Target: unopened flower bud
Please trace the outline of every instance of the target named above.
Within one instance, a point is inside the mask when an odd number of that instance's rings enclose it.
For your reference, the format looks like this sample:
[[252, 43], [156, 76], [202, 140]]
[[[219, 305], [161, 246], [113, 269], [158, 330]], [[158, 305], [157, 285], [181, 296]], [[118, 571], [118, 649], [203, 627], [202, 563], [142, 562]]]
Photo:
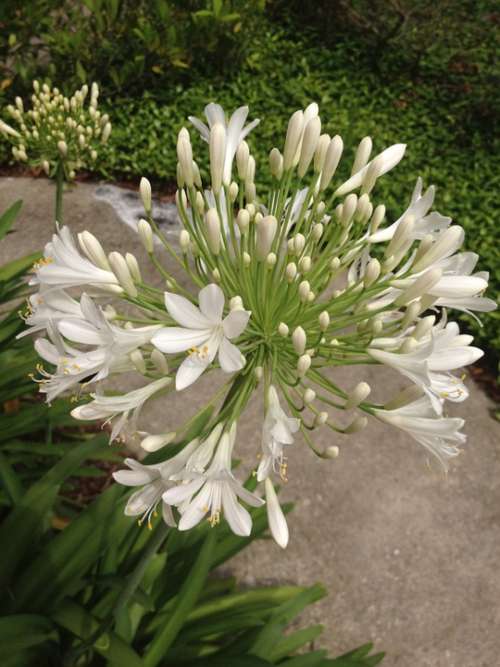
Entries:
[[343, 142], [340, 136], [336, 135], [331, 141], [327, 149], [319, 186], [321, 191], [325, 190], [328, 186], [338, 166], [343, 150]]
[[405, 290], [403, 292], [395, 301], [395, 305], [398, 306], [406, 305], [415, 299], [419, 298], [427, 294], [432, 287], [442, 278], [442, 270], [436, 268], [429, 270], [417, 278], [413, 284]]
[[366, 289], [373, 284], [378, 278], [380, 274], [381, 268], [379, 260], [373, 257], [368, 263], [366, 267], [364, 278], [364, 285]]
[[334, 459], [338, 457], [339, 455], [339, 447], [335, 445], [333, 445], [328, 447], [324, 450], [323, 455], [326, 458], [330, 459]]
[[101, 137], [101, 141], [104, 145], [108, 140], [110, 136], [112, 130], [112, 126], [110, 122], [107, 122], [103, 129]]
[[246, 177], [248, 165], [249, 155], [250, 157], [249, 147], [246, 141], [242, 141], [238, 147], [236, 154], [236, 160], [238, 176], [243, 182]]
[[236, 200], [238, 196], [239, 188], [237, 183], [233, 181], [230, 185], [229, 188], [229, 199], [233, 204]]
[[108, 260], [100, 242], [94, 235], [87, 231], [78, 234], [79, 244], [82, 250], [93, 264], [102, 269], [110, 271], [110, 266]]
[[355, 157], [351, 172], [351, 176], [353, 175], [365, 167], [368, 162], [372, 149], [372, 139], [368, 136], [362, 139], [358, 146]]
[[45, 159], [42, 163], [42, 168], [46, 175], [49, 176], [50, 170], [50, 165], [48, 161], [46, 160]]
[[150, 214], [152, 209], [152, 198], [151, 185], [148, 179], [142, 176], [140, 183], [139, 190], [140, 188], [140, 194], [144, 208], [146, 213]]
[[274, 267], [277, 261], [277, 255], [274, 253], [269, 253], [266, 258], [266, 264], [268, 268], [270, 268]]
[[374, 234], [377, 230], [385, 217], [386, 209], [384, 205], [380, 204], [375, 209], [372, 216], [370, 224], [370, 234]]
[[367, 425], [368, 421], [365, 416], [357, 416], [351, 423], [348, 427], [344, 429], [344, 433], [349, 434], [356, 433], [364, 429]]
[[367, 398], [371, 391], [371, 388], [368, 383], [364, 382], [360, 382], [347, 396], [345, 407], [346, 411], [355, 407], [356, 407]]
[[154, 452], [162, 448], [170, 443], [174, 440], [176, 436], [175, 432], [168, 433], [159, 435], [150, 435], [145, 438], [141, 441], [141, 446], [145, 451], [150, 452]]
[[177, 155], [181, 170], [183, 179], [188, 187], [193, 187], [194, 182], [193, 167], [193, 159], [191, 143], [189, 138], [189, 134], [185, 128], [182, 128], [177, 141]]
[[330, 322], [330, 317], [327, 311], [322, 311], [318, 317], [320, 329], [323, 332], [327, 330], [329, 326]]
[[138, 349], [137, 349], [130, 353], [130, 359], [136, 370], [141, 374], [145, 374], [147, 370], [144, 358], [142, 352]]
[[67, 156], [68, 148], [66, 142], [62, 140], [59, 140], [57, 144], [58, 150], [59, 152], [62, 157], [66, 157]]
[[250, 266], [251, 262], [251, 257], [249, 253], [245, 252], [243, 252], [243, 263], [245, 267], [246, 267]]
[[381, 163], [380, 159], [376, 158], [369, 165], [363, 178], [363, 181], [361, 189], [361, 194], [369, 194], [372, 190], [380, 174], [381, 168]]
[[433, 315], [428, 315], [430, 316], [423, 317], [417, 324], [413, 332], [412, 333], [412, 337], [417, 340], [419, 340], [429, 334], [436, 321], [436, 317]]
[[299, 285], [298, 291], [300, 300], [305, 303], [308, 299], [310, 291], [310, 285], [308, 281], [304, 280]]
[[325, 424], [328, 420], [329, 416], [328, 412], [324, 411], [320, 411], [316, 416], [314, 422], [315, 427], [319, 427]]
[[269, 163], [271, 175], [278, 180], [282, 178], [281, 177], [283, 172], [283, 158], [280, 152], [277, 148], [273, 148], [270, 152], [269, 157]]
[[125, 258], [132, 277], [134, 281], [138, 282], [142, 281], [139, 264], [135, 256], [131, 253], [126, 253]]
[[290, 283], [294, 280], [297, 274], [297, 268], [296, 263], [292, 262], [287, 265], [285, 273], [286, 275], [287, 281]]
[[300, 325], [294, 329], [292, 336], [292, 341], [295, 351], [298, 355], [302, 355], [305, 350], [307, 339], [306, 334], [304, 330]]
[[319, 241], [323, 234], [324, 228], [323, 224], [319, 223], [318, 223], [313, 226], [312, 233], [312, 237], [315, 242]]
[[330, 144], [331, 139], [328, 134], [322, 134], [319, 138], [314, 157], [314, 171], [318, 174], [322, 171], [324, 164], [327, 150]]
[[212, 185], [212, 188], [215, 194], [219, 194], [222, 183], [225, 154], [226, 138], [226, 131], [224, 126], [220, 123], [215, 123], [212, 127], [210, 133], [209, 145], [210, 159], [210, 169]]
[[300, 377], [304, 377], [310, 368], [311, 364], [311, 358], [307, 353], [298, 358], [297, 367], [297, 372]]
[[311, 258], [308, 256], [304, 256], [299, 260], [298, 267], [300, 272], [304, 274], [310, 271], [312, 265]]
[[288, 125], [283, 154], [283, 167], [284, 171], [288, 170], [292, 167], [294, 158], [302, 136], [304, 121], [304, 115], [302, 110], [298, 110], [290, 118]]
[[336, 272], [340, 267], [341, 265], [341, 261], [338, 257], [334, 257], [330, 262], [330, 269], [332, 272]]
[[241, 296], [237, 295], [233, 297], [232, 297], [229, 302], [229, 306], [231, 311], [237, 311], [244, 310], [243, 303]]
[[257, 366], [254, 371], [255, 378], [259, 381], [262, 379], [264, 373], [263, 368], [262, 366]]
[[152, 229], [149, 223], [145, 220], [141, 219], [137, 226], [137, 230], [141, 241], [143, 245], [148, 253], [152, 253], [154, 246], [154, 242]]
[[125, 259], [119, 252], [111, 252], [108, 256], [108, 260], [112, 271], [120, 284], [127, 293], [134, 298], [136, 297], [138, 293], [133, 281], [129, 268]]
[[207, 241], [210, 249], [214, 255], [218, 255], [220, 251], [221, 238], [219, 217], [216, 209], [212, 208], [206, 212], [206, 230]]
[[184, 229], [180, 231], [179, 238], [179, 244], [183, 253], [187, 253], [188, 250], [190, 245], [190, 236], [188, 231]]
[[412, 352], [417, 348], [418, 344], [417, 340], [415, 338], [411, 337], [407, 337], [403, 342], [399, 348], [399, 352], [403, 354], [407, 354]]
[[390, 242], [387, 246], [385, 252], [385, 257], [388, 258], [396, 255], [412, 241], [414, 237], [414, 230], [415, 224], [413, 215], [407, 215], [398, 226]]
[[271, 249], [277, 230], [277, 221], [275, 217], [271, 215], [267, 215], [259, 221], [256, 220], [256, 249], [257, 259], [261, 261], [265, 260]]
[[312, 389], [311, 388], [307, 388], [304, 393], [303, 398], [304, 404], [307, 404], [306, 405], [311, 403], [315, 400], [316, 396], [316, 392]]
[[299, 256], [302, 252], [305, 246], [306, 240], [304, 236], [304, 235], [299, 233], [295, 235], [294, 240], [294, 250], [296, 255]]
[[420, 259], [416, 260], [412, 267], [412, 272], [419, 272], [431, 266], [437, 262], [448, 257], [456, 252], [462, 245], [464, 238], [464, 231], [462, 227], [455, 225], [443, 231], [437, 238], [435, 242]]
[[164, 354], [159, 351], [159, 350], [155, 348], [152, 351], [150, 355], [151, 362], [152, 362], [158, 372], [164, 375], [168, 375], [168, 364]]
[[298, 174], [301, 179], [304, 176], [310, 164], [316, 150], [321, 131], [321, 123], [320, 118], [317, 116], [312, 118], [308, 121], [304, 131], [300, 156], [298, 167]]
[[278, 333], [283, 337], [287, 337], [289, 333], [289, 328], [287, 324], [283, 322], [281, 322], [278, 327]]
[[370, 217], [373, 211], [373, 206], [370, 201], [368, 194], [365, 193], [360, 196], [356, 209], [356, 219], [363, 223], [367, 221]]
[[340, 221], [343, 226], [347, 226], [352, 219], [356, 211], [358, 202], [358, 198], [356, 194], [352, 193], [345, 198], [343, 205], [341, 219]]
[[201, 192], [197, 192], [195, 202], [196, 208], [199, 214], [199, 215], [203, 215], [205, 207], [205, 202], [203, 196]]
[[219, 270], [216, 268], [212, 271], [212, 275], [213, 279], [216, 283], [220, 283], [221, 277]]
[[244, 234], [247, 232], [249, 225], [250, 220], [250, 216], [247, 209], [240, 209], [238, 213], [236, 218], [236, 222], [241, 233]]

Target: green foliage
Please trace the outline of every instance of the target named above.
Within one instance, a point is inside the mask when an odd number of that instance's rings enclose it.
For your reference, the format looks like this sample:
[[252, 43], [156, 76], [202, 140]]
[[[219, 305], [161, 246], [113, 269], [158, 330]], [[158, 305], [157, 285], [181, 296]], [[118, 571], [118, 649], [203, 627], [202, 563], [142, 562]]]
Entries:
[[71, 92], [85, 82], [97, 80], [110, 91], [137, 92], [155, 85], [161, 86], [175, 78], [183, 78], [185, 71], [192, 67], [206, 72], [226, 70], [245, 57], [256, 27], [256, 19], [264, 8], [265, 0], [89, 0], [31, 0], [24, 3], [4, 3], [0, 8], [2, 31], [0, 38], [0, 52], [3, 63], [3, 87], [13, 85], [17, 91], [29, 91], [32, 79], [39, 77], [61, 82], [63, 90]]

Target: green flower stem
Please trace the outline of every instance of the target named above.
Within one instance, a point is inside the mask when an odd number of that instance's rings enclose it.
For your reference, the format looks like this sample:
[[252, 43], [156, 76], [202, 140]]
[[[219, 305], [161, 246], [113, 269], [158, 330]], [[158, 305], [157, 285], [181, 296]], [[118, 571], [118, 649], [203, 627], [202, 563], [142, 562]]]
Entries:
[[63, 200], [64, 178], [64, 166], [62, 162], [63, 161], [59, 161], [56, 168], [56, 187], [55, 210], [55, 222], [61, 225], [63, 224]]

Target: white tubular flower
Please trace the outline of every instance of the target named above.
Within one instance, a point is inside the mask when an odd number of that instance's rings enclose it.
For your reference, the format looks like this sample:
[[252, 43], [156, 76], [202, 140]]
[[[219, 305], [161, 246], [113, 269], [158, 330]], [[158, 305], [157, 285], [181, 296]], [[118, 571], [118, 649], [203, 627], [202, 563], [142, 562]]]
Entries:
[[414, 350], [406, 353], [397, 353], [371, 348], [368, 353], [378, 361], [393, 368], [422, 388], [429, 396], [436, 413], [441, 414], [443, 399], [455, 402], [464, 401], [468, 396], [468, 391], [461, 380], [448, 372], [474, 363], [484, 354], [479, 348], [471, 347], [472, 338], [460, 336], [457, 323], [452, 322], [440, 331], [439, 324], [431, 334], [419, 342]]
[[270, 476], [273, 472], [279, 475], [281, 479], [286, 480], [287, 476], [287, 458], [284, 454], [284, 448], [293, 444], [294, 440], [293, 435], [300, 429], [300, 420], [288, 417], [281, 407], [278, 395], [275, 387], [271, 385], [267, 394], [268, 407], [264, 421], [262, 435], [262, 455], [257, 472], [257, 478], [259, 482]]
[[46, 286], [41, 286], [40, 291], [36, 294], [29, 296], [28, 314], [24, 319], [29, 328], [19, 334], [18, 338], [40, 331], [47, 329], [49, 323], [57, 324], [57, 322], [63, 318], [74, 317], [83, 319], [80, 303], [67, 294], [64, 290], [46, 288]]
[[403, 220], [410, 218], [414, 221], [415, 225], [414, 230], [414, 238], [419, 239], [424, 238], [427, 234], [431, 234], [447, 228], [451, 222], [451, 218], [444, 216], [437, 212], [428, 213], [432, 207], [435, 196], [435, 190], [434, 186], [430, 186], [422, 196], [423, 180], [418, 178], [409, 206], [406, 210], [393, 224], [386, 228], [377, 231], [369, 237], [371, 243], [385, 242], [390, 240]]
[[79, 253], [73, 237], [68, 227], [62, 227], [52, 237], [52, 241], [45, 246], [44, 253], [44, 258], [35, 265], [35, 275], [30, 281], [31, 285], [37, 284], [51, 286], [60, 289], [79, 286], [89, 286], [99, 288], [116, 293], [121, 293], [123, 290], [113, 272], [98, 267]]
[[[71, 411], [71, 415], [76, 419], [85, 421], [104, 420], [108, 423], [116, 419], [113, 425], [110, 437], [110, 443], [122, 436], [125, 430], [135, 434], [137, 430], [137, 422], [144, 403], [156, 393], [165, 388], [172, 382], [171, 378], [161, 378], [139, 389], [134, 390], [122, 395], [112, 396], [107, 396], [95, 393], [90, 395], [93, 400], [87, 404], [76, 407]], [[129, 423], [129, 416], [132, 411], [132, 415]]]
[[208, 122], [208, 126], [195, 117], [189, 115], [189, 120], [200, 133], [202, 138], [208, 142], [210, 137], [210, 130], [215, 124], [220, 123], [225, 129], [226, 140], [225, 145], [224, 163], [222, 177], [223, 183], [228, 186], [232, 179], [232, 165], [237, 150], [241, 143], [253, 128], [257, 126], [260, 121], [257, 119], [251, 122], [245, 127], [245, 123], [248, 115], [249, 110], [247, 106], [240, 107], [233, 113], [228, 123], [226, 121], [225, 113], [222, 107], [217, 104], [211, 103], [206, 106], [204, 111]]
[[182, 515], [178, 526], [179, 530], [187, 530], [197, 525], [209, 512], [209, 523], [213, 526], [217, 525], [221, 519], [222, 511], [234, 534], [247, 537], [251, 532], [252, 522], [250, 514], [238, 501], [239, 499], [254, 507], [261, 506], [264, 501], [246, 489], [234, 476], [231, 471], [231, 459], [236, 433], [236, 426], [234, 423], [229, 433], [223, 433], [211, 463], [206, 472], [189, 478], [189, 473], [185, 474], [187, 482], [167, 491], [163, 495], [163, 501], [170, 505], [178, 506]]
[[[113, 473], [114, 480], [122, 485], [132, 487], [142, 487], [131, 495], [125, 508], [125, 515], [130, 516], [140, 516], [139, 525], [146, 521], [148, 528], [152, 529], [152, 520], [156, 515], [156, 508], [162, 500], [162, 495], [174, 484], [168, 480], [183, 469], [186, 461], [199, 444], [195, 439], [183, 448], [177, 455], [160, 464], [150, 465], [144, 465], [134, 459], [128, 458], [123, 462], [128, 466], [129, 470], [121, 470]], [[176, 523], [170, 506], [162, 501], [162, 517], [167, 525], [174, 527]]]
[[171, 293], [165, 293], [165, 305], [171, 317], [182, 326], [162, 328], [152, 337], [151, 342], [162, 352], [173, 354], [190, 350], [189, 355], [179, 366], [176, 377], [176, 390], [184, 389], [195, 382], [217, 355], [223, 372], [231, 373], [242, 369], [245, 363], [244, 358], [238, 348], [229, 341], [237, 337], [245, 330], [251, 312], [243, 310], [232, 311], [223, 320], [224, 294], [216, 284], [211, 284], [199, 291], [199, 309], [184, 297]]
[[[380, 177], [395, 167], [400, 162], [404, 155], [406, 148], [406, 144], [394, 144], [374, 158], [378, 160], [379, 168], [378, 173]], [[335, 196], [339, 197], [347, 194], [353, 190], [359, 188], [362, 184], [368, 170], [373, 160], [366, 165], [353, 175], [335, 191]]]
[[287, 547], [289, 539], [289, 533], [286, 520], [275, 491], [272, 481], [267, 477], [265, 481], [266, 502], [266, 506], [269, 525], [271, 533], [274, 539], [279, 546], [284, 549]]
[[460, 453], [459, 445], [466, 443], [466, 435], [460, 432], [464, 424], [464, 420], [459, 418], [449, 418], [436, 416], [433, 406], [428, 396], [423, 396], [417, 400], [398, 408], [390, 410], [384, 410], [378, 409], [374, 411], [377, 418], [408, 433], [412, 438], [422, 445], [434, 456], [439, 460], [444, 470], [448, 470], [448, 461]]

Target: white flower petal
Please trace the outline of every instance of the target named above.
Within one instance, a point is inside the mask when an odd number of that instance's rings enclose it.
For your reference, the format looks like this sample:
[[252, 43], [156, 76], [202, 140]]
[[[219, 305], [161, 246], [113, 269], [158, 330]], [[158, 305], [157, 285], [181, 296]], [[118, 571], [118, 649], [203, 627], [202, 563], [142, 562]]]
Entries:
[[184, 297], [173, 293], [165, 292], [164, 298], [167, 310], [172, 318], [183, 327], [194, 329], [205, 329], [210, 328], [211, 323], [200, 311], [200, 310]]
[[128, 516], [135, 516], [144, 514], [156, 501], [158, 494], [158, 489], [156, 485], [152, 484], [148, 484], [148, 485], [132, 494], [127, 503], [124, 514]]
[[211, 484], [207, 482], [204, 487], [192, 502], [188, 506], [182, 515], [177, 528], [181, 531], [188, 530], [198, 524], [208, 512], [210, 506]]
[[251, 532], [252, 522], [249, 512], [238, 503], [235, 495], [228, 485], [224, 485], [222, 492], [222, 503], [225, 517], [234, 533], [240, 536], [249, 536]]
[[379, 169], [379, 176], [383, 175], [396, 166], [403, 157], [405, 152], [406, 144], [394, 144], [383, 151], [360, 170], [356, 173], [338, 188], [335, 193], [336, 196], [342, 196], [361, 186], [365, 176], [372, 163], [376, 158], [380, 166]]
[[211, 329], [194, 329], [175, 327], [169, 327], [158, 330], [151, 338], [151, 343], [162, 352], [171, 353], [183, 352], [192, 348], [202, 346], [210, 337], [211, 333]]
[[152, 477], [150, 473], [145, 470], [120, 470], [113, 473], [113, 477], [117, 483], [127, 486], [142, 486], [147, 484], [151, 482]]
[[277, 544], [283, 549], [287, 546], [289, 539], [289, 533], [287, 523], [279, 502], [271, 480], [267, 477], [265, 484], [266, 493], [267, 513], [270, 530], [273, 537]]
[[235, 372], [241, 370], [245, 364], [245, 359], [237, 347], [230, 342], [227, 338], [223, 337], [219, 349], [219, 359], [220, 365], [223, 371], [229, 373]]
[[237, 338], [245, 329], [248, 323], [251, 312], [243, 310], [236, 310], [229, 313], [223, 321], [223, 328], [225, 336], [229, 339]]
[[221, 324], [224, 305], [224, 293], [218, 285], [212, 283], [203, 288], [199, 293], [199, 303], [201, 314], [213, 325]]
[[191, 497], [200, 489], [204, 482], [204, 478], [200, 477], [188, 483], [176, 486], [169, 489], [163, 493], [162, 498], [164, 502], [170, 505], [179, 505], [187, 499]]

